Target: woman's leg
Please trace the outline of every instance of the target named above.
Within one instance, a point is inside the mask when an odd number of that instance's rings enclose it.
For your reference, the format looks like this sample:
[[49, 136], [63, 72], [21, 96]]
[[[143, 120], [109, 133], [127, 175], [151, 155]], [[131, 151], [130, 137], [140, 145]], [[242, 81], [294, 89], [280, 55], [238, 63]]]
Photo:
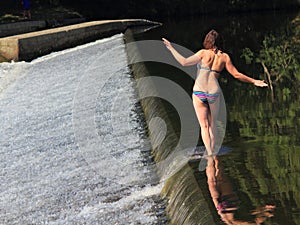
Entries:
[[209, 129], [210, 126], [209, 121], [209, 108], [208, 104], [203, 103], [197, 96], [193, 95], [193, 103], [197, 117], [198, 120], [200, 125], [201, 130], [201, 134], [202, 140], [206, 148], [207, 154], [210, 155], [212, 154], [211, 143], [211, 141]]
[[220, 149], [221, 145], [221, 137], [219, 134], [219, 132], [217, 126], [217, 120], [219, 111], [220, 101], [220, 97], [217, 97], [215, 101], [215, 102], [209, 104], [209, 114], [208, 118], [209, 122], [209, 131], [211, 143], [210, 143], [213, 155], [216, 155]]

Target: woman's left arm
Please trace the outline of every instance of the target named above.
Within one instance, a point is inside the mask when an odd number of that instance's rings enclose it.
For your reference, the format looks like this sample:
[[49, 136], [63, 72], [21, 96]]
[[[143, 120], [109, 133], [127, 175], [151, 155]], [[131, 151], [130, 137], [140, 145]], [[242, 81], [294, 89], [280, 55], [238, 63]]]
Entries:
[[163, 38], [162, 39], [163, 41], [166, 46], [170, 51], [176, 60], [183, 66], [189, 66], [197, 64], [201, 59], [200, 54], [200, 52], [201, 50], [195, 54], [187, 58], [186, 58], [179, 53], [171, 44], [167, 39]]
[[257, 80], [247, 76], [247, 75], [240, 73], [235, 67], [232, 63], [230, 58], [227, 54], [226, 57], [225, 55], [226, 59], [225, 66], [228, 72], [235, 78], [243, 82], [251, 83], [255, 85], [256, 86], [261, 87], [265, 87], [269, 86], [264, 82], [266, 81], [261, 80]]

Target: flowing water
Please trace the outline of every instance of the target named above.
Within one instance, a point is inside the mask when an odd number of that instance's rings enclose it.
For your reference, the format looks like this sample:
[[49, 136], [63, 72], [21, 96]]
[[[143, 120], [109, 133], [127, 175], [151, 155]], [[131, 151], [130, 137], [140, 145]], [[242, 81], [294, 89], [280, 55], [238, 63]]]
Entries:
[[[299, 105], [300, 96], [299, 91], [299, 56], [296, 60], [294, 70], [286, 70], [285, 76], [275, 84], [273, 95], [269, 88], [261, 89], [248, 84], [240, 83], [224, 71], [220, 80], [220, 84], [223, 91], [228, 115], [225, 139], [223, 145], [230, 149], [225, 155], [219, 157], [219, 162], [222, 166], [222, 173], [227, 180], [222, 182], [230, 187], [238, 199], [239, 207], [235, 214], [236, 221], [254, 221], [250, 211], [256, 209], [261, 210], [264, 206], [272, 205], [276, 206], [274, 216], [266, 221], [265, 224], [291, 225], [300, 224], [300, 180], [298, 175], [300, 170], [299, 121], [300, 110]], [[204, 35], [211, 29], [216, 29], [223, 37], [225, 45], [225, 50], [231, 57], [233, 62], [240, 71], [260, 79], [266, 79], [262, 66], [258, 63], [246, 63], [245, 59], [241, 56], [247, 47], [256, 53], [263, 48], [264, 40], [270, 40], [273, 36], [279, 42], [271, 44], [266, 48], [266, 52], [272, 54], [278, 46], [289, 46], [287, 43], [298, 38], [292, 36], [291, 26], [297, 22], [297, 12], [277, 12], [265, 13], [256, 14], [222, 15], [208, 16], [183, 20], [172, 20], [164, 22], [162, 27], [155, 29], [143, 34], [134, 35], [135, 40], [159, 40], [163, 37], [194, 52], [201, 48]], [[149, 75], [164, 77], [176, 83], [190, 95], [194, 79], [169, 63], [160, 63], [155, 62], [145, 62]], [[203, 203], [187, 200], [182, 194], [187, 187], [175, 179], [185, 173], [186, 167], [170, 182], [177, 183], [175, 187], [183, 190], [182, 193], [174, 194], [173, 198], [177, 203], [170, 210], [171, 214], [179, 218], [186, 218], [191, 216], [193, 210]], [[168, 102], [163, 102], [169, 120], [178, 137], [182, 131], [179, 117], [176, 107]], [[197, 166], [193, 166], [199, 185], [193, 185], [196, 193], [199, 187], [205, 192], [208, 197], [207, 203], [212, 201], [204, 172], [197, 172]], [[211, 213], [215, 215], [216, 223], [220, 223], [221, 219], [217, 214], [215, 208], [211, 206]], [[175, 144], [170, 141], [164, 148], [171, 152]], [[174, 207], [186, 206], [190, 204], [189, 209], [174, 211]], [[277, 54], [277, 58], [273, 57], [270, 66], [275, 65], [280, 58]], [[211, 224], [206, 222], [202, 222], [195, 216], [194, 224]], [[279, 51], [279, 55], [285, 53], [291, 46]], [[263, 211], [259, 211], [258, 215], [266, 216]], [[194, 117], [191, 117], [195, 124], [197, 123]], [[286, 59], [290, 54], [282, 57]], [[200, 138], [199, 145], [203, 145]], [[162, 49], [160, 54], [165, 54]], [[189, 190], [192, 196], [193, 190]], [[172, 192], [169, 188], [167, 192]]]
[[[122, 34], [111, 38], [46, 56], [29, 63], [1, 63], [0, 68], [1, 167], [0, 224], [159, 224], [164, 216], [162, 212], [164, 205], [159, 196], [162, 190], [155, 172], [150, 154], [151, 147], [161, 176], [167, 170], [167, 178], [162, 191], [170, 200], [166, 210], [175, 224], [222, 224], [213, 204], [213, 192], [206, 182], [211, 170], [198, 171], [199, 160], [190, 160], [191, 149], [181, 149], [177, 142], [187, 124], [191, 125], [184, 138], [193, 137], [199, 130], [190, 99], [194, 76], [188, 76], [171, 63], [154, 59], [132, 67], [139, 76], [158, 76], [149, 82], [155, 86], [138, 86], [140, 97], [137, 93], [128, 66]], [[234, 216], [239, 222], [253, 220], [250, 211], [266, 205], [276, 205], [274, 217], [267, 220], [264, 224], [291, 225], [300, 223], [299, 189], [300, 181], [297, 175], [300, 169], [299, 152], [299, 95], [297, 82], [280, 82], [275, 85], [273, 99], [269, 89], [261, 89], [240, 83], [225, 72], [219, 81], [224, 94], [228, 114], [225, 138], [219, 160], [222, 177], [220, 184], [229, 188], [238, 199], [238, 209]], [[263, 13], [232, 16], [221, 15], [165, 22], [163, 26], [134, 36], [135, 40], [160, 40], [162, 36], [192, 51], [199, 49], [204, 35], [211, 28], [218, 30], [224, 37], [226, 51], [230, 54], [235, 65], [243, 72], [264, 79], [261, 64], [246, 64], [241, 55], [246, 47], [258, 52], [265, 38], [272, 34], [278, 39], [285, 35], [296, 14], [292, 13]], [[164, 106], [147, 95], [163, 96], [154, 92], [155, 87], [163, 85], [166, 80], [172, 80], [171, 87], [177, 87], [178, 93], [160, 88], [166, 99], [160, 99]], [[180, 124], [180, 115], [176, 107], [165, 100], [180, 100], [189, 117], [185, 125]], [[146, 117], [153, 118], [148, 123], [151, 145], [146, 136], [143, 115], [139, 102], [141, 96], [146, 97], [141, 101]], [[198, 143], [202, 145], [200, 137]]]
[[48, 55], [30, 62], [0, 63], [0, 81], [1, 85], [0, 100], [0, 141], [1, 149], [0, 224], [158, 224], [159, 208], [162, 203], [159, 197], [161, 189], [149, 160], [150, 145], [146, 137], [140, 109], [138, 104], [133, 81], [128, 68], [123, 35], [120, 34], [107, 39]]

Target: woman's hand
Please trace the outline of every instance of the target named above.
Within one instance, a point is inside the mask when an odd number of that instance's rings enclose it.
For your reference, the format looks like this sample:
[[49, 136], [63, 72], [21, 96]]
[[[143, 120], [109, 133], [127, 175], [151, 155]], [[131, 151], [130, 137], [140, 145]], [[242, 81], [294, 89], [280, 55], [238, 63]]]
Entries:
[[269, 85], [267, 84], [266, 84], [264, 80], [255, 80], [254, 83], [255, 86], [262, 87], [266, 87]]
[[172, 50], [173, 48], [173, 47], [169, 41], [167, 39], [163, 38], [162, 39], [164, 43], [167, 48], [167, 49]]

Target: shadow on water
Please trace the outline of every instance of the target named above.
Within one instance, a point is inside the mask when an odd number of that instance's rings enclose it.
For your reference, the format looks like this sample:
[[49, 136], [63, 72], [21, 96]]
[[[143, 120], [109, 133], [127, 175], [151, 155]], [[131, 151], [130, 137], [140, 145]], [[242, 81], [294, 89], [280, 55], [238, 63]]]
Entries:
[[[276, 205], [275, 216], [265, 221], [264, 224], [287, 225], [293, 225], [300, 224], [300, 213], [299, 196], [300, 178], [296, 175], [300, 172], [299, 121], [300, 110], [299, 105], [299, 87], [300, 77], [299, 56], [296, 60], [295, 69], [289, 71], [286, 76], [274, 84], [275, 99], [272, 104], [269, 89], [260, 89], [234, 80], [227, 72], [223, 72], [220, 81], [226, 103], [228, 117], [224, 144], [233, 150], [220, 158], [223, 166], [222, 173], [226, 179], [226, 183], [230, 185], [238, 200], [238, 210], [234, 210], [234, 218], [239, 221], [254, 222], [256, 218], [263, 220], [273, 214], [273, 209], [270, 205]], [[229, 53], [233, 62], [240, 71], [256, 78], [264, 79], [264, 71], [260, 64], [254, 62], [247, 64], [242, 56], [244, 48], [248, 48], [257, 53], [261, 50], [265, 39], [271, 35], [281, 42], [274, 43], [267, 47], [265, 53], [273, 51], [277, 46], [286, 45], [292, 48], [291, 42], [299, 43], [299, 25], [293, 28], [294, 21], [299, 21], [299, 15], [292, 13], [271, 13], [269, 14], [251, 14], [213, 18], [209, 17], [196, 18], [183, 21], [168, 21], [161, 27], [143, 34], [135, 35], [135, 40], [159, 40], [163, 37], [169, 38], [173, 42], [195, 51], [201, 48], [203, 37], [209, 29], [214, 28], [222, 34], [225, 42], [225, 51]], [[217, 224], [222, 223], [215, 206], [222, 210], [222, 206], [214, 205], [207, 181], [210, 177], [209, 171], [199, 173], [197, 163], [192, 161], [184, 165], [167, 181], [163, 192], [166, 197], [170, 199], [167, 210], [174, 224]], [[151, 76], [162, 76], [179, 84], [187, 93], [191, 95], [193, 79], [175, 68], [161, 63], [148, 62], [143, 64]], [[180, 120], [175, 108], [167, 102], [162, 101], [164, 108], [164, 115], [170, 121], [169, 125], [176, 135], [167, 133], [160, 151], [166, 151], [172, 152], [181, 129]], [[269, 67], [274, 73], [280, 58], [280, 54]], [[200, 137], [198, 145], [202, 145]], [[160, 109], [159, 105], [153, 112]], [[180, 221], [183, 223], [177, 223], [173, 221]]]

